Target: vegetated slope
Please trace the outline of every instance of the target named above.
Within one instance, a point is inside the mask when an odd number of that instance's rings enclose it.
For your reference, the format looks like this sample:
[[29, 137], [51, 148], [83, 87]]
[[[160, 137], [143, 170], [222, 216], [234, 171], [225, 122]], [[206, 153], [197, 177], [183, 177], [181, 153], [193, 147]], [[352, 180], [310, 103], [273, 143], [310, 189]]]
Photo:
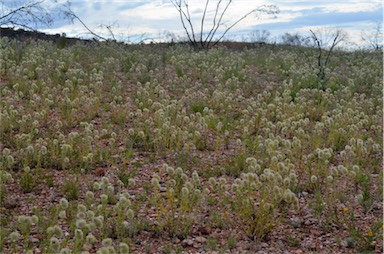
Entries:
[[60, 47], [64, 47], [66, 45], [72, 45], [78, 43], [84, 43], [84, 44], [93, 42], [91, 40], [75, 38], [68, 37], [67, 38], [65, 34], [60, 35], [60, 34], [51, 35], [53, 34], [48, 34], [36, 31], [32, 31], [21, 29], [17, 29], [9, 27], [0, 27], [0, 36], [3, 37], [7, 37], [11, 39], [15, 39], [21, 41], [37, 40], [48, 41], [55, 43]]
[[1, 37], [1, 101], [1, 239], [0, 250], [5, 253], [30, 252], [36, 253], [80, 252], [121, 253], [208, 253], [212, 252], [249, 253], [308, 253], [312, 252], [331, 253], [382, 252], [382, 160], [383, 156], [382, 139], [382, 54], [366, 52], [336, 52], [332, 59], [325, 81], [316, 80], [316, 53], [306, 48], [265, 47], [235, 51], [222, 47], [199, 52], [185, 46], [127, 46], [110, 44], [76, 45], [59, 49], [55, 44], [41, 41], [21, 42]]

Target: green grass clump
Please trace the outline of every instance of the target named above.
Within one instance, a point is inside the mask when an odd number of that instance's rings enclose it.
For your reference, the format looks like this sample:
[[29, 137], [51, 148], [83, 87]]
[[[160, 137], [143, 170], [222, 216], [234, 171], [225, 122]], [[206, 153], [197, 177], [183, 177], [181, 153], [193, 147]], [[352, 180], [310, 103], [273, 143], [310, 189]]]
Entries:
[[70, 200], [76, 200], [79, 198], [80, 190], [79, 183], [74, 179], [67, 179], [64, 183], [62, 187], [62, 191], [65, 197]]

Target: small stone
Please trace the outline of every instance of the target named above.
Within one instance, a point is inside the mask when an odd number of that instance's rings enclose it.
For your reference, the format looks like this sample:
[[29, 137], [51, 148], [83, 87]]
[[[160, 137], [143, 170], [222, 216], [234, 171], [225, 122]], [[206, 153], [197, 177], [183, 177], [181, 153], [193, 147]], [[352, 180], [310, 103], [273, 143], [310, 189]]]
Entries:
[[309, 219], [305, 220], [304, 224], [308, 226], [311, 225], [315, 224], [315, 219], [311, 218], [307, 218]]
[[264, 242], [259, 245], [263, 248], [266, 248], [270, 246], [266, 243]]
[[297, 217], [293, 218], [291, 220], [291, 225], [295, 228], [299, 228], [302, 224], [303, 223], [301, 219]]
[[313, 245], [310, 245], [309, 249], [313, 251], [316, 251], [317, 249], [317, 248], [316, 244], [311, 244]]
[[293, 252], [296, 254], [300, 254], [304, 252], [300, 249], [298, 249]]
[[347, 248], [353, 248], [355, 244], [355, 242], [353, 238], [349, 237], [348, 237], [344, 239], [340, 242], [340, 244], [341, 246]]
[[182, 242], [182, 246], [185, 247], [192, 246], [194, 242], [192, 241], [194, 240], [188, 239], [184, 239]]
[[95, 172], [97, 176], [105, 176], [105, 170], [102, 168], [100, 167], [96, 169]]
[[204, 235], [208, 235], [211, 234], [212, 230], [212, 228], [210, 227], [205, 226], [198, 228], [198, 232], [199, 232]]
[[20, 206], [20, 202], [19, 198], [14, 198], [16, 199], [10, 199], [5, 201], [4, 203], [4, 207], [7, 209], [13, 209]]
[[156, 213], [153, 213], [149, 214], [149, 217], [152, 218], [157, 218], [158, 216], [158, 214]]
[[37, 238], [39, 240], [43, 240], [43, 236], [40, 234], [35, 234], [33, 237]]
[[320, 236], [322, 234], [321, 231], [312, 229], [310, 229], [310, 233], [315, 236]]
[[31, 237], [31, 241], [32, 243], [36, 243], [39, 242], [39, 239], [34, 237]]
[[206, 238], [204, 237], [199, 236], [195, 238], [196, 242], [201, 243], [205, 243], [206, 242]]

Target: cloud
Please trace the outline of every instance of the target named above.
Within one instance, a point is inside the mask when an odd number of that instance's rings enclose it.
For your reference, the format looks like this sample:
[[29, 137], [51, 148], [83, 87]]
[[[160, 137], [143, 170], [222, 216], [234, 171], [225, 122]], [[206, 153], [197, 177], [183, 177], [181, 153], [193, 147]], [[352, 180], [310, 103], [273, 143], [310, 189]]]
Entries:
[[93, 5], [93, 9], [97, 11], [101, 10], [101, 3], [99, 2], [94, 2]]
[[282, 9], [282, 10], [286, 10], [297, 11], [310, 9], [317, 8], [321, 8], [326, 11], [337, 12], [350, 12], [367, 11], [378, 8], [382, 5], [382, 0], [373, 0], [367, 1], [355, 0], [335, 1], [323, 0], [309, 1], [307, 0], [299, 1], [277, 0], [272, 2]]
[[297, 27], [310, 26], [316, 25], [319, 26], [339, 26], [340, 24], [344, 24], [350, 22], [354, 23], [357, 22], [363, 22], [375, 20], [379, 20], [382, 16], [382, 13], [380, 9], [378, 9], [371, 11], [349, 12], [335, 12], [337, 11], [330, 12], [326, 12], [321, 8], [314, 8], [310, 10], [303, 11], [301, 16], [295, 18], [291, 20], [291, 24], [286, 24], [291, 26], [296, 25]]
[[162, 4], [156, 1], [152, 1], [154, 2], [149, 2], [145, 4], [138, 6], [134, 8], [122, 11], [121, 14], [128, 19], [135, 19], [151, 21], [158, 21], [170, 19], [175, 19], [179, 16], [177, 12], [173, 6], [169, 5]]
[[[228, 34], [233, 35], [247, 34], [252, 31], [265, 29], [271, 32], [274, 37], [287, 32], [308, 32], [309, 28], [322, 26], [343, 28], [356, 35], [356, 31], [364, 29], [371, 26], [378, 21], [382, 20], [383, 10], [380, 0], [361, 0], [332, 1], [326, 0], [307, 1], [274, 0], [268, 1], [260, 0], [256, 2], [252, 0], [237, 0], [232, 2], [222, 20], [221, 32], [251, 10], [262, 5], [274, 4], [280, 8], [280, 12], [276, 17], [265, 15], [251, 15], [235, 26]], [[71, 8], [89, 27], [103, 33], [107, 32], [97, 28], [100, 24], [109, 25], [115, 23], [119, 24], [114, 29], [115, 35], [120, 34], [124, 36], [138, 35], [145, 33], [153, 37], [157, 37], [166, 30], [176, 34], [184, 35], [184, 31], [180, 21], [179, 13], [169, 0], [81, 0], [71, 0]], [[55, 24], [49, 29], [54, 33], [65, 32], [70, 35], [84, 34], [85, 30], [78, 21], [71, 25], [61, 17], [57, 17]], [[200, 31], [201, 19], [205, 6], [206, 0], [189, 0], [189, 10], [191, 14], [193, 24], [196, 31]], [[204, 27], [208, 30], [212, 27], [217, 1], [211, 0], [207, 10]], [[11, 0], [4, 0], [5, 3], [15, 3]], [[225, 6], [225, 1], [222, 2], [221, 11]], [[61, 4], [67, 0], [56, 0]]]
[[[248, 34], [253, 31], [266, 29], [271, 32], [272, 36], [278, 37], [286, 32], [293, 33], [307, 34], [310, 29], [322, 27], [329, 27], [340, 28], [348, 32], [350, 40], [355, 43], [360, 43], [361, 33], [364, 29], [373, 28], [377, 22], [382, 20], [383, 16], [383, 10], [381, 6], [374, 3], [374, 1], [360, 5], [355, 4], [361, 8], [357, 12], [355, 7], [348, 6], [350, 11], [342, 10], [342, 5], [337, 5], [337, 8], [331, 9], [326, 6], [329, 5], [329, 1], [319, 1], [318, 3], [311, 1], [299, 1], [287, 3], [289, 1], [278, 1], [286, 3], [282, 6], [282, 10], [277, 19], [273, 20], [261, 20], [256, 24], [249, 26], [244, 26], [239, 30], [234, 30], [232, 34]], [[293, 8], [288, 8], [286, 7], [292, 3]], [[354, 1], [349, 1], [350, 5]], [[362, 1], [355, 1], [360, 3]]]

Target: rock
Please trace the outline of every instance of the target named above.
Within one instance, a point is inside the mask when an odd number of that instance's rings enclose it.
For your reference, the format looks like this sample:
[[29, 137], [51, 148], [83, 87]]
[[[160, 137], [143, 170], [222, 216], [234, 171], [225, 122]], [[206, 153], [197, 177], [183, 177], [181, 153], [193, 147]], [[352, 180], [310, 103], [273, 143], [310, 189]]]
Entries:
[[315, 245], [314, 243], [310, 245], [309, 248], [311, 251], [317, 251], [317, 248], [316, 243]]
[[298, 249], [294, 251], [295, 254], [299, 254], [304, 253], [301, 249]]
[[294, 228], [298, 228], [301, 227], [301, 226], [303, 223], [301, 219], [297, 217], [295, 217], [291, 219], [291, 224]]
[[37, 238], [38, 240], [42, 240], [45, 238], [40, 234], [35, 234], [33, 237]]
[[149, 214], [149, 217], [152, 218], [157, 218], [158, 216], [158, 214], [156, 213], [153, 213]]
[[322, 235], [322, 232], [318, 230], [312, 229], [310, 229], [310, 233], [315, 236], [319, 236]]
[[199, 236], [195, 238], [196, 242], [201, 243], [205, 243], [207, 239], [204, 237]]
[[95, 174], [98, 176], [105, 176], [105, 170], [102, 168], [100, 167], [95, 170]]
[[194, 242], [192, 241], [194, 240], [188, 239], [184, 239], [182, 242], [182, 246], [185, 247], [192, 246]]
[[208, 235], [211, 234], [212, 230], [212, 228], [207, 226], [205, 226], [198, 228], [198, 229], [197, 231], [204, 235]]
[[12, 209], [16, 208], [20, 206], [20, 201], [18, 197], [14, 198], [16, 199], [10, 199], [5, 201], [4, 203], [4, 207], [7, 209]]
[[340, 242], [340, 244], [341, 246], [347, 248], [353, 248], [355, 244], [355, 242], [353, 238], [349, 237], [348, 237], [344, 239]]
[[316, 220], [313, 218], [309, 218], [305, 220], [304, 224], [308, 226], [311, 225], [315, 224]]
[[35, 243], [39, 242], [39, 239], [34, 237], [31, 237], [30, 241], [33, 243]]
[[263, 248], [266, 248], [270, 246], [266, 243], [264, 242], [263, 242], [259, 245]]

